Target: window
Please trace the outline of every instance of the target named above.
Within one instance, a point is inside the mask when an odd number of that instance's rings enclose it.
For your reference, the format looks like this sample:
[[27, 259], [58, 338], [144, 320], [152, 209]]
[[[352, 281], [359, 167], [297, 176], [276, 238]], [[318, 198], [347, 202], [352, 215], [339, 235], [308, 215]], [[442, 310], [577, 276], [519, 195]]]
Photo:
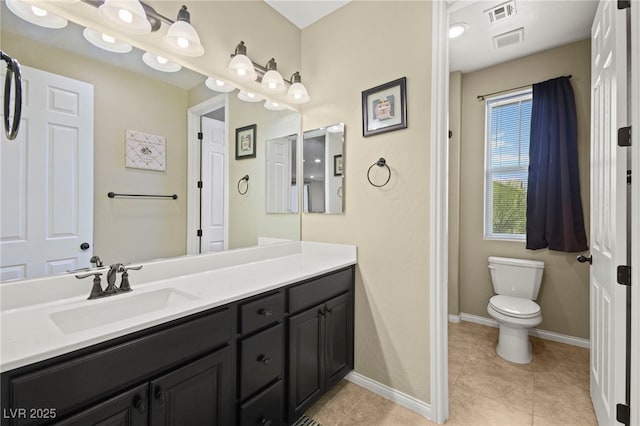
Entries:
[[486, 239], [524, 240], [526, 236], [526, 204], [529, 158], [529, 141], [532, 101], [531, 89], [520, 93], [490, 99], [486, 101], [485, 175], [485, 226], [484, 235]]

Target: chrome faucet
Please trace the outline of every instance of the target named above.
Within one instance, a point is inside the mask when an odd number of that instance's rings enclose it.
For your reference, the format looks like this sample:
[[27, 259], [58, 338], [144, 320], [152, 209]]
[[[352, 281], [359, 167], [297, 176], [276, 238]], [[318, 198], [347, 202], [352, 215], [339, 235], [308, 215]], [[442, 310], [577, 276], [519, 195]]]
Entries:
[[[80, 275], [74, 275], [78, 279], [83, 279], [94, 275], [92, 290], [88, 298], [89, 300], [114, 295], [119, 293], [132, 291], [128, 278], [128, 270], [139, 270], [143, 267], [141, 265], [134, 267], [127, 267], [121, 263], [117, 263], [109, 266], [106, 279], [107, 283], [107, 286], [103, 291], [101, 283], [101, 276], [104, 269]], [[122, 273], [122, 279], [119, 287], [115, 285], [118, 272]]]

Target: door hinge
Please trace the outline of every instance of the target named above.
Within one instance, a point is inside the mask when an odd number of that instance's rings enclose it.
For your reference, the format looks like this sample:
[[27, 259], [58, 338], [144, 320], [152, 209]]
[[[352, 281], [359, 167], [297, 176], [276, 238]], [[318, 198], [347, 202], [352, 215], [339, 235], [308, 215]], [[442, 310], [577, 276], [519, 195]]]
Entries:
[[620, 10], [626, 9], [631, 7], [631, 0], [618, 0], [617, 4], [617, 8]]
[[198, 181], [197, 184], [197, 188], [202, 189], [203, 187], [203, 183], [202, 181]]
[[627, 185], [631, 185], [631, 180], [632, 172], [631, 170], [627, 170]]
[[631, 267], [626, 265], [620, 265], [618, 266], [617, 267], [617, 280], [618, 284], [619, 284], [627, 286], [631, 286]]
[[197, 232], [197, 237], [202, 237], [203, 233], [201, 229], [198, 229]]
[[627, 126], [629, 127], [623, 127], [618, 129], [618, 138], [617, 142], [618, 146], [623, 147], [629, 147], [632, 145], [631, 140], [631, 126]]
[[202, 132], [198, 132], [197, 137], [201, 142], [203, 138], [203, 134]]
[[619, 422], [624, 424], [628, 426], [630, 423], [630, 409], [629, 405], [623, 404], [616, 404], [616, 420]]

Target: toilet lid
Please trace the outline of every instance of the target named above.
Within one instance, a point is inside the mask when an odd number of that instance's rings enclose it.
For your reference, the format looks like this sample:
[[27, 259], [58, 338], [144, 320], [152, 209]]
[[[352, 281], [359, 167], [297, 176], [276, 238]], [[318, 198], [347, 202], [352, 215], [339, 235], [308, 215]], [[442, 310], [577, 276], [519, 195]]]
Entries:
[[490, 305], [497, 311], [502, 314], [509, 316], [521, 318], [531, 318], [540, 314], [540, 308], [538, 304], [533, 301], [527, 299], [502, 295], [495, 295], [490, 300]]

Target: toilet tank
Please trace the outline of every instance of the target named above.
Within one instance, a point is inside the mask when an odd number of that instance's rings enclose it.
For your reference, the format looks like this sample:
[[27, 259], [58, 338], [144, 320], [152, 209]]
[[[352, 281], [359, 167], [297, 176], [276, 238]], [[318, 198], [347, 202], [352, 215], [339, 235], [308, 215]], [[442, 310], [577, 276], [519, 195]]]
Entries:
[[525, 298], [530, 300], [534, 300], [538, 297], [544, 268], [544, 262], [524, 259], [520, 259], [497, 257], [492, 257], [489, 257], [489, 266], [494, 290], [496, 294]]

